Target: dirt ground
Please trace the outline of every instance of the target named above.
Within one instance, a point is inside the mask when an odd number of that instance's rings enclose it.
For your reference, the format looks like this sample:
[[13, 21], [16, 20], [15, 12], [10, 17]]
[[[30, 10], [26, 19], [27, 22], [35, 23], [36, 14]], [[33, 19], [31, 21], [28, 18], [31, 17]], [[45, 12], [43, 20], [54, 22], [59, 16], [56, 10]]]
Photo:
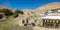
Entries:
[[60, 30], [59, 28], [50, 28], [38, 27], [37, 26], [32, 28], [35, 30]]

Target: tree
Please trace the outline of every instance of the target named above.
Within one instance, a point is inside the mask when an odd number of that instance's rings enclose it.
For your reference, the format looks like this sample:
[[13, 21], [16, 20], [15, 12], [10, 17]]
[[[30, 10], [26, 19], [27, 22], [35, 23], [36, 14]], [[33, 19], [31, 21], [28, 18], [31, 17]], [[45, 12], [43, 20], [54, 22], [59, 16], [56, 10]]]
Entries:
[[14, 13], [14, 17], [18, 17], [19, 14], [23, 14], [23, 11], [21, 11], [17, 9]]
[[13, 13], [11, 10], [7, 9], [2, 9], [2, 11], [6, 16], [10, 16], [14, 14]]

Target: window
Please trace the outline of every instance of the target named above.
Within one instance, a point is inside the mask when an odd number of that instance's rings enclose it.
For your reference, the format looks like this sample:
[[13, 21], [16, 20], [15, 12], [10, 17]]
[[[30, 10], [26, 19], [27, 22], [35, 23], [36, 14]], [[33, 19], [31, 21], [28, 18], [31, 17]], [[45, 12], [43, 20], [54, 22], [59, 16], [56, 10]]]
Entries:
[[53, 20], [53, 23], [55, 23], [55, 20]]
[[59, 22], [57, 21], [56, 21], [57, 23]]
[[47, 21], [46, 19], [45, 22]]
[[52, 20], [49, 21], [52, 22]]
[[46, 21], [49, 22], [49, 20]]

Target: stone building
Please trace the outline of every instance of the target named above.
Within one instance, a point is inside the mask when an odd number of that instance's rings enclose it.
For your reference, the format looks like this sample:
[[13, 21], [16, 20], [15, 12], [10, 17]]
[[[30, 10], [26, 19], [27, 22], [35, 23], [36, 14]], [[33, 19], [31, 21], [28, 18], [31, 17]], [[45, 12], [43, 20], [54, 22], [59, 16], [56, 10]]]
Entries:
[[60, 27], [60, 16], [44, 16], [46, 17], [42, 17], [43, 21], [43, 26], [47, 26], [54, 27]]

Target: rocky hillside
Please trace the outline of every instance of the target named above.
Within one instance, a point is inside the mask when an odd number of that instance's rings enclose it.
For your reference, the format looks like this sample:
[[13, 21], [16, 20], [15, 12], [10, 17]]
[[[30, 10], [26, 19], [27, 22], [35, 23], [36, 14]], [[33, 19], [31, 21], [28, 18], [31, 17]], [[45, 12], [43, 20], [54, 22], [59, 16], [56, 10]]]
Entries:
[[53, 2], [51, 3], [50, 3], [43, 5], [39, 7], [34, 10], [36, 13], [36, 11], [47, 10], [51, 10], [60, 8], [60, 2]]
[[[17, 10], [11, 9], [12, 8], [4, 7], [4, 6], [0, 6], [0, 9], [3, 14], [2, 15], [5, 15], [6, 17], [8, 16], [9, 17], [2, 21], [0, 21], [0, 24], [2, 24], [0, 25], [0, 30], [60, 30], [60, 29], [52, 29], [50, 28], [48, 29], [48, 28], [40, 27], [40, 26], [38, 27], [38, 26], [18, 26], [22, 24], [22, 20], [25, 20], [25, 19], [30, 18], [28, 19], [29, 20], [29, 22], [32, 22], [33, 23], [34, 20], [41, 20], [40, 15], [37, 14], [34, 14], [36, 12], [40, 11], [40, 10], [52, 10], [52, 9], [57, 9], [57, 8], [60, 8], [60, 2], [53, 2], [53, 3], [46, 4], [35, 9], [35, 10], [24, 9], [23, 11], [21, 11], [17, 9]], [[39, 24], [41, 24], [42, 21], [41, 22], [38, 21], [37, 24], [39, 25]], [[8, 15], [6, 16], [6, 15]], [[0, 15], [1, 15], [1, 14]], [[31, 25], [31, 24], [30, 25]]]

